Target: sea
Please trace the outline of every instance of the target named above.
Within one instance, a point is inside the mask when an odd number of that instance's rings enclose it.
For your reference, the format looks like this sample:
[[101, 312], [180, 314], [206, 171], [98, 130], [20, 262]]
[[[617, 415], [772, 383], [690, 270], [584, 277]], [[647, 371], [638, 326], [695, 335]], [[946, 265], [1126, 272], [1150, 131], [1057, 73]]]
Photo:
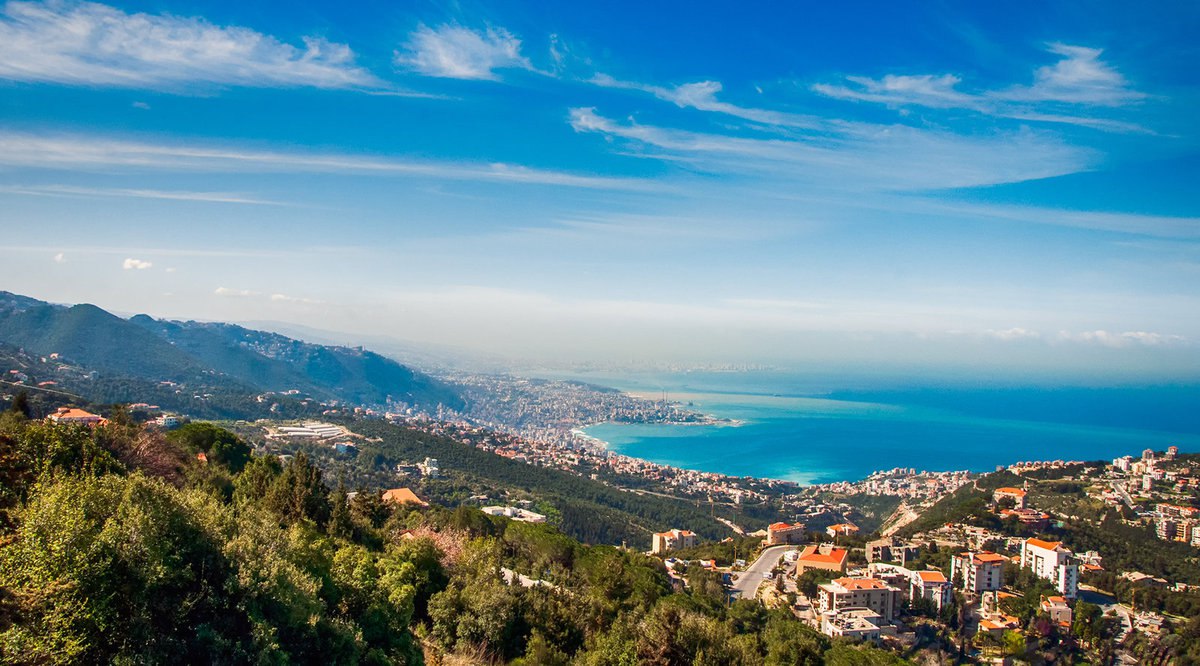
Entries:
[[568, 377], [657, 399], [683, 403], [697, 411], [730, 421], [715, 425], [640, 424], [599, 423], [583, 429], [586, 434], [604, 442], [614, 452], [678, 467], [730, 475], [783, 479], [806, 484], [859, 480], [878, 470], [901, 468], [935, 471], [967, 470], [981, 472], [1027, 460], [1102, 460], [1174, 445], [1184, 452], [1200, 452], [1200, 382], [1157, 385], [983, 385], [960, 381], [910, 381], [822, 378], [799, 372], [738, 372], [573, 373]]

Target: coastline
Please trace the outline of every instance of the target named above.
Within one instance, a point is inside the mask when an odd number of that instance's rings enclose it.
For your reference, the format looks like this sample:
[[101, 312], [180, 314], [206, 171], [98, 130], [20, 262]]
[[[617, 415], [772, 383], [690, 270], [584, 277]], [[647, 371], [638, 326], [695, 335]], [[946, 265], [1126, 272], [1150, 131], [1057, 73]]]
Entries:
[[[859, 482], [888, 469], [913, 468], [941, 472], [966, 471], [977, 473], [1018, 466], [1036, 449], [1041, 460], [1102, 460], [1148, 448], [1159, 449], [1174, 444], [1185, 450], [1200, 450], [1200, 435], [1094, 425], [999, 419], [942, 409], [895, 404], [777, 396], [765, 399], [758, 393], [742, 397], [734, 391], [702, 392], [693, 390], [674, 394], [673, 406], [705, 415], [705, 420], [646, 422], [603, 421], [578, 425], [570, 432], [587, 446], [662, 467], [728, 478], [786, 482], [820, 486]], [[748, 432], [675, 428], [684, 425], [752, 426]], [[624, 389], [620, 392], [645, 400], [661, 401], [664, 393]], [[615, 428], [629, 429], [619, 435]]]

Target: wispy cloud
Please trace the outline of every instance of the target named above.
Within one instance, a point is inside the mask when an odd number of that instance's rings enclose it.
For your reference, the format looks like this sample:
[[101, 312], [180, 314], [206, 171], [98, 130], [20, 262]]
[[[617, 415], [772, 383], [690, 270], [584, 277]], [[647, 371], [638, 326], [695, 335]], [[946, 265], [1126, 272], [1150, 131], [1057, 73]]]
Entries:
[[56, 254], [53, 259], [55, 263], [66, 263], [66, 258], [64, 252], [60, 252]]
[[1068, 145], [1053, 135], [1027, 130], [970, 136], [898, 125], [890, 126], [842, 123], [836, 132], [812, 137], [767, 139], [680, 130], [613, 120], [597, 113], [594, 108], [572, 108], [568, 121], [577, 132], [595, 133], [626, 141], [649, 156], [682, 161], [711, 173], [768, 176], [774, 180], [854, 190], [918, 190], [965, 187], [1014, 182], [1073, 173], [1088, 168], [1096, 158], [1089, 150]]
[[245, 289], [238, 289], [219, 286], [213, 291], [214, 295], [222, 297], [239, 298], [245, 298], [262, 295], [261, 293], [256, 291]]
[[[878, 79], [862, 76], [846, 76], [847, 84], [818, 83], [812, 86], [813, 91], [830, 98], [886, 104], [893, 107], [915, 106], [968, 109], [985, 114], [1029, 121], [1072, 124], [1112, 132], [1132, 133], [1149, 131], [1136, 124], [1114, 119], [1085, 115], [1082, 111], [1098, 106], [1115, 107], [1144, 99], [1148, 96], [1133, 89], [1125, 78], [1113, 67], [1100, 59], [1101, 49], [1055, 43], [1048, 46], [1048, 51], [1062, 57], [1056, 64], [1035, 69], [1033, 85], [1016, 85], [1001, 89], [987, 89], [968, 92], [958, 89], [963, 80], [955, 74], [886, 75]], [[1064, 107], [1075, 112], [1063, 112]]]
[[1151, 346], [1176, 345], [1187, 343], [1187, 339], [1180, 335], [1141, 331], [1114, 332], [1105, 330], [1081, 331], [1080, 332], [1060, 331], [1055, 338], [1060, 341], [1097, 344], [1103, 346], [1120, 348], [1135, 345]]
[[103, 4], [66, 2], [31, 3], [9, 1], [0, 13], [0, 78], [33, 82], [50, 82], [75, 85], [179, 90], [186, 83], [242, 86], [343, 88], [374, 87], [382, 84], [374, 75], [356, 65], [350, 47], [315, 37], [304, 37], [301, 48], [245, 27], [213, 25], [204, 19], [140, 13], [131, 14]]
[[619, 190], [639, 190], [658, 189], [656, 185], [639, 179], [610, 177], [545, 170], [504, 163], [411, 161], [342, 154], [247, 150], [239, 148], [144, 142], [83, 135], [58, 135], [7, 133], [0, 131], [0, 165], [20, 167], [71, 170], [122, 169], [136, 171], [167, 169], [185, 171], [351, 173], [524, 184]]
[[1053, 43], [1048, 46], [1048, 51], [1062, 57], [1056, 64], [1037, 68], [1032, 86], [1010, 88], [1006, 90], [993, 92], [988, 96], [1003, 99], [1038, 102], [1046, 101], [1093, 105], [1115, 106], [1144, 99], [1146, 95], [1131, 88], [1124, 76], [1112, 66], [1100, 59], [1102, 49]]
[[724, 89], [720, 82], [710, 80], [687, 83], [672, 87], [665, 87], [619, 80], [605, 74], [597, 74], [589, 81], [596, 85], [609, 88], [641, 91], [676, 105], [681, 108], [693, 108], [698, 110], [720, 113], [761, 124], [792, 127], [813, 128], [822, 126], [820, 119], [808, 116], [765, 109], [740, 106], [718, 100], [716, 95]]
[[434, 28], [421, 24], [410, 36], [402, 50], [396, 51], [394, 58], [396, 64], [426, 76], [461, 79], [496, 80], [500, 69], [533, 69], [529, 60], [521, 54], [521, 40], [502, 28], [489, 27], [479, 31], [456, 25], [445, 25]]
[[153, 262], [133, 258], [126, 258], [122, 263], [123, 270], [145, 270], [153, 267]]
[[321, 304], [324, 302], [322, 301], [308, 298], [291, 296], [280, 293], [274, 293], [269, 296], [271, 301], [279, 303], [289, 303], [310, 305]]
[[287, 205], [283, 203], [259, 199], [236, 193], [211, 192], [171, 191], [147, 189], [78, 187], [64, 185], [16, 185], [12, 186], [0, 186], [0, 192], [33, 196], [68, 197], [110, 197], [169, 200], [235, 204], [262, 205]]

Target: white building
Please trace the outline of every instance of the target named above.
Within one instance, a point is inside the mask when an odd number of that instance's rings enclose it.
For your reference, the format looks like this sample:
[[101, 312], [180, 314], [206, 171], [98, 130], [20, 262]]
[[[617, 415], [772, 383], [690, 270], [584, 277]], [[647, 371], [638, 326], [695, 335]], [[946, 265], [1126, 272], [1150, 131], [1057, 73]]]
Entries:
[[882, 634], [885, 623], [879, 615], [868, 609], [850, 609], [846, 611], [822, 613], [821, 618], [821, 632], [828, 636], [873, 641], [878, 640]]
[[806, 542], [806, 536], [805, 525], [801, 523], [790, 524], [785, 522], [777, 522], [768, 526], [766, 544], [768, 545], [799, 544]]
[[837, 613], [848, 609], [861, 608], [869, 609], [880, 616], [884, 622], [890, 622], [895, 614], [895, 610], [900, 598], [901, 590], [888, 584], [884, 581], [872, 578], [855, 578], [843, 577], [818, 586], [818, 610], [823, 613]]
[[437, 459], [427, 457], [422, 463], [418, 463], [417, 467], [421, 474], [430, 478], [438, 478], [440, 471]]
[[652, 541], [652, 553], [663, 553], [669, 550], [689, 548], [695, 546], [697, 542], [697, 535], [693, 532], [685, 530], [673, 529], [669, 531], [661, 533], [654, 533]]
[[503, 516], [517, 521], [535, 523], [542, 523], [546, 521], [546, 516], [522, 508], [507, 506], [488, 506], [480, 508], [484, 513], [495, 516]]
[[967, 552], [951, 559], [951, 579], [960, 578], [963, 591], [977, 593], [999, 590], [1003, 582], [1002, 570], [1005, 557], [994, 552], [981, 551], [977, 552]]
[[931, 570], [913, 572], [911, 581], [910, 596], [911, 600], [924, 599], [933, 603], [936, 609], [940, 611], [951, 603], [953, 599], [952, 585], [942, 572]]
[[1023, 543], [1021, 563], [1023, 568], [1030, 568], [1038, 577], [1051, 581], [1059, 592], [1067, 599], [1073, 599], [1077, 596], [1078, 586], [1078, 567], [1075, 563], [1072, 552], [1059, 542], [1049, 542], [1034, 538], [1030, 538]]

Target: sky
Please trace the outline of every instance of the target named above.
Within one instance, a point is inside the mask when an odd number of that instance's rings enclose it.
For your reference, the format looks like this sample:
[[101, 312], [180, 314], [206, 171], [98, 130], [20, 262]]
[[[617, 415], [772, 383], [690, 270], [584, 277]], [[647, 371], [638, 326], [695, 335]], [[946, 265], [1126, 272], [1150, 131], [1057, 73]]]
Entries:
[[550, 361], [843, 364], [889, 363], [993, 371], [1113, 374], [1138, 378], [1200, 377], [1200, 85], [1200, 5], [1193, 3], [709, 3], [461, 2], [317, 3], [299, 2], [6, 2], [0, 9], [0, 288], [57, 302], [91, 302], [113, 311], [175, 318], [292, 323], [346, 334]]

